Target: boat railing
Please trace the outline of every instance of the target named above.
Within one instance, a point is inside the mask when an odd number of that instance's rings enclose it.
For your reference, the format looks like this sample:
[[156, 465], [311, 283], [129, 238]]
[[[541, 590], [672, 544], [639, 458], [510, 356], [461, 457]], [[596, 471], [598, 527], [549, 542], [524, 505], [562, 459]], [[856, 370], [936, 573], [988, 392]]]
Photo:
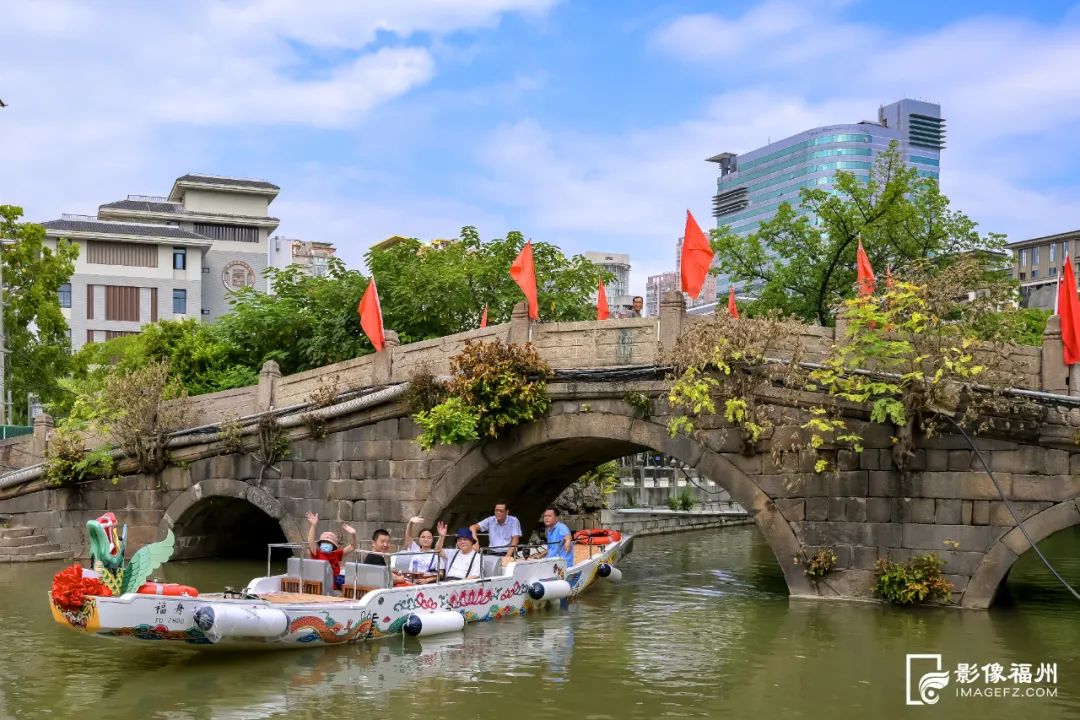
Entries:
[[[437, 554], [434, 548], [391, 552], [383, 552], [361, 547], [359, 545], [372, 545], [374, 541], [358, 541], [347, 557], [342, 561], [379, 568], [380, 563], [369, 563], [364, 560], [371, 555], [381, 556], [384, 560], [382, 567], [382, 586], [388, 588], [394, 587], [393, 574], [397, 569], [394, 562], [396, 558], [411, 558], [421, 556], [437, 555], [435, 573], [424, 575], [432, 580], [420, 584], [440, 585], [447, 582], [456, 582], [460, 579], [446, 579], [447, 560]], [[281, 542], [283, 543], [268, 543], [266, 576], [271, 577], [273, 553], [279, 549], [288, 550], [304, 559], [312, 559], [308, 543]], [[502, 554], [485, 553], [481, 550], [500, 550], [504, 548], [485, 548], [477, 551], [481, 559], [478, 579], [482, 582], [503, 576], [504, 572], [495, 572], [487, 567], [484, 561], [484, 557], [506, 557]], [[534, 551], [543, 549], [546, 557], [547, 543], [518, 543], [515, 548], [514, 559], [534, 559]], [[352, 597], [357, 598], [361, 590], [370, 587], [358, 581], [358, 575], [353, 571], [352, 580], [347, 586], [352, 592]], [[591, 558], [593, 554], [593, 546], [589, 545]], [[301, 581], [306, 579], [301, 568]], [[503, 564], [500, 559], [500, 571]]]

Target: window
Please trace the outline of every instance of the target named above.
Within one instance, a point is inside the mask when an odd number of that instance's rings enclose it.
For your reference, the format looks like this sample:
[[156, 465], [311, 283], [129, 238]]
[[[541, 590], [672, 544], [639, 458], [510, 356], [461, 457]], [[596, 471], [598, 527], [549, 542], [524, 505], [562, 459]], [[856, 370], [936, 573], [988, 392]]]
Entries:
[[1031, 248], [1031, 264], [1034, 266], [1039, 264], [1039, 246], [1035, 246]]
[[1055, 262], [1056, 258], [1056, 244], [1052, 243], [1049, 246], [1049, 251], [1048, 258], [1051, 263]]
[[86, 252], [86, 259], [87, 263], [140, 267], [158, 267], [158, 250], [156, 245], [148, 244], [94, 241], [87, 241]]
[[258, 228], [251, 227], [211, 224], [193, 223], [193, 232], [214, 240], [256, 243], [260, 241]]
[[186, 270], [186, 248], [179, 248], [173, 247], [173, 270]]
[[187, 294], [186, 289], [173, 289], [173, 314], [186, 314]]
[[1019, 266], [1024, 267], [1026, 264], [1026, 250], [1022, 249], [1019, 252], [1019, 263], [1018, 261]]
[[1036, 269], [1032, 269], [1031, 274], [1031, 279], [1034, 280], [1038, 279], [1039, 275], [1039, 271]]
[[65, 308], [71, 308], [72, 304], [72, 290], [70, 282], [59, 285], [58, 292], [60, 307]]
[[1019, 280], [1023, 281], [1024, 280], [1026, 279], [1026, 273], [1022, 272], [1020, 272], [1019, 275]]
[[1049, 276], [1052, 277], [1056, 277], [1058, 271], [1056, 267], [1051, 267], [1049, 271]]

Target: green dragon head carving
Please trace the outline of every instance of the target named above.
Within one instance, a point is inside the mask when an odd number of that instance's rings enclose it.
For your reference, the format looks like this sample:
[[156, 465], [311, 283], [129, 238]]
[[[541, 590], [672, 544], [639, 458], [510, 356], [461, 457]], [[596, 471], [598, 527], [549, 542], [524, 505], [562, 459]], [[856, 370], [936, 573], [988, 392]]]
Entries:
[[121, 531], [114, 513], [108, 512], [96, 519], [87, 521], [86, 525], [88, 534], [91, 553], [91, 567], [100, 570], [97, 566], [98, 562], [105, 569], [115, 573], [120, 569], [124, 561], [124, 553], [126, 546], [126, 524]]
[[102, 582], [116, 595], [137, 591], [153, 571], [171, 557], [174, 547], [174, 537], [172, 531], [168, 531], [164, 540], [141, 547], [125, 566], [124, 551], [126, 547], [126, 526], [118, 531], [118, 522], [114, 514], [110, 512], [87, 522], [91, 553], [91, 567], [100, 574]]

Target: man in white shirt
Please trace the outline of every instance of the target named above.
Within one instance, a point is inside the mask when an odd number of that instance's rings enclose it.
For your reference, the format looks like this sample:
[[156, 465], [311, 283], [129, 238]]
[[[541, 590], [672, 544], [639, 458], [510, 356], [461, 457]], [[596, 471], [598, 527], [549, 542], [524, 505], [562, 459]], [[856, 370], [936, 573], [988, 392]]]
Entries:
[[445, 524], [439, 524], [440, 537], [436, 546], [436, 551], [444, 559], [446, 568], [445, 575], [445, 580], [457, 580], [480, 577], [482, 566], [482, 558], [475, 548], [475, 539], [469, 528], [460, 528], [456, 534], [456, 549], [451, 551], [442, 549], [445, 538]]
[[471, 525], [469, 529], [476, 540], [479, 532], [484, 532], [488, 534], [488, 549], [493, 554], [502, 554], [506, 557], [512, 559], [522, 536], [521, 526], [517, 518], [509, 515], [507, 503], [500, 501], [494, 506], [494, 514], [477, 523]]

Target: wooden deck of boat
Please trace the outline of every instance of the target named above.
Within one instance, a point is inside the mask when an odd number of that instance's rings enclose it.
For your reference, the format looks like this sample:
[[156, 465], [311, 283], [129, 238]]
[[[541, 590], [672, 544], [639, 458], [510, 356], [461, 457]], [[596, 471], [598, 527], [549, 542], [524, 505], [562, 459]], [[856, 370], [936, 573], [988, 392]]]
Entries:
[[573, 547], [574, 551], [574, 566], [585, 562], [602, 553], [606, 548], [603, 546], [589, 546], [578, 543], [574, 543]]
[[315, 604], [351, 602], [348, 598], [337, 596], [331, 596], [303, 593], [281, 592], [263, 594], [261, 598], [272, 604]]

